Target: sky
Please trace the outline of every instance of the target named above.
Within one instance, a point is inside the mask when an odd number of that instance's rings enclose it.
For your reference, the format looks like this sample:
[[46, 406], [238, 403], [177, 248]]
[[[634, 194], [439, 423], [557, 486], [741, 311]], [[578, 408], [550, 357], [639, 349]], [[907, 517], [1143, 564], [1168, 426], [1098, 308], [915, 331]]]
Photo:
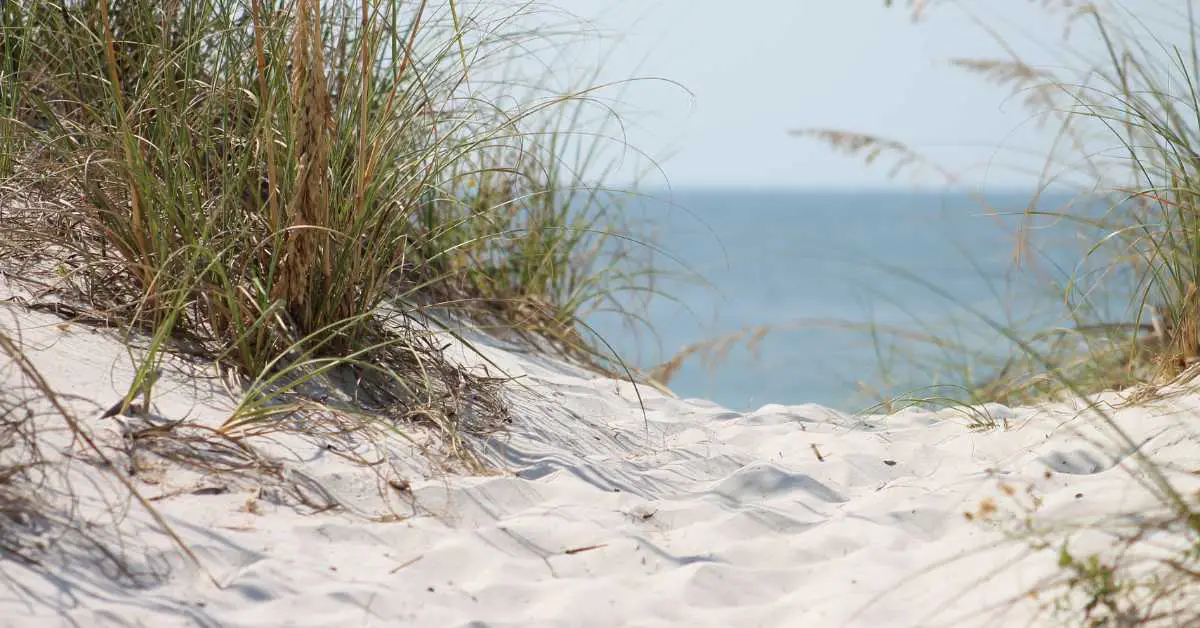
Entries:
[[860, 159], [838, 155], [818, 141], [789, 135], [789, 130], [811, 128], [845, 129], [895, 139], [952, 168], [964, 183], [998, 189], [1035, 185], [1043, 161], [1037, 157], [1053, 139], [1053, 128], [1042, 127], [1010, 92], [949, 65], [950, 58], [1004, 58], [1005, 51], [972, 17], [1002, 32], [1026, 61], [1047, 67], [1066, 62], [1053, 45], [1063, 37], [1062, 22], [1047, 15], [1038, 2], [1014, 0], [972, 0], [970, 15], [951, 1], [935, 5], [915, 24], [904, 0], [889, 9], [879, 0], [548, 0], [549, 4], [590, 22], [606, 36], [574, 51], [580, 62], [601, 67], [600, 82], [652, 76], [609, 91], [619, 102], [624, 126], [622, 139], [651, 157], [659, 172], [632, 152], [609, 147], [622, 164], [617, 179], [680, 187], [804, 187], [941, 185], [942, 178], [929, 175], [891, 177], [887, 165], [866, 167]]

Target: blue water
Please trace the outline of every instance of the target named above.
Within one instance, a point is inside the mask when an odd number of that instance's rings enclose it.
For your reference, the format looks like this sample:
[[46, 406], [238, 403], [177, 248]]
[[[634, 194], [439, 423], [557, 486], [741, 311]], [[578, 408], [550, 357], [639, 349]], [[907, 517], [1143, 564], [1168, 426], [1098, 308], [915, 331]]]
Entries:
[[[740, 343], [713, 367], [693, 358], [668, 383], [682, 396], [707, 398], [737, 409], [751, 409], [766, 403], [817, 403], [853, 411], [865, 408], [879, 397], [961, 379], [959, 374], [896, 356], [903, 351], [933, 352], [928, 343], [906, 341], [884, 333], [873, 339], [865, 323], [951, 338], [985, 355], [1005, 355], [1012, 347], [1004, 337], [964, 309], [971, 307], [1006, 325], [1029, 330], [1068, 322], [1061, 298], [1061, 286], [1073, 273], [1097, 234], [1070, 222], [1040, 218], [1027, 224], [1032, 254], [1014, 264], [1021, 217], [1001, 214], [1024, 211], [1032, 203], [1029, 192], [990, 193], [985, 200], [962, 192], [739, 190], [685, 190], [655, 191], [624, 210], [666, 254], [656, 256], [656, 265], [678, 275], [655, 285], [671, 298], [654, 298], [643, 311], [653, 334], [610, 315], [596, 314], [588, 321], [630, 361], [643, 367], [661, 363], [688, 345], [759, 324], [785, 328], [765, 335], [755, 352]], [[1035, 205], [1039, 210], [1080, 212], [1081, 201], [1071, 194], [1044, 194]], [[1098, 304], [1100, 319], [1129, 320], [1122, 307], [1127, 298]], [[1104, 295], [1127, 293], [1105, 287]]]

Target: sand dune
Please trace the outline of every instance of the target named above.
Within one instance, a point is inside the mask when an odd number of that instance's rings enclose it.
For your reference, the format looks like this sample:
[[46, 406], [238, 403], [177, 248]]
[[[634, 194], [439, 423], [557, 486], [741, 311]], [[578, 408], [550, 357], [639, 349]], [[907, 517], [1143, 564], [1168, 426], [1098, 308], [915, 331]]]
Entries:
[[[254, 442], [279, 465], [277, 474], [214, 474], [151, 461], [133, 477], [204, 566], [190, 562], [110, 476], [84, 461], [74, 461], [67, 481], [79, 502], [76, 519], [98, 522], [90, 536], [114, 548], [135, 573], [124, 574], [83, 536], [61, 533], [39, 565], [0, 562], [0, 617], [5, 625], [154, 626], [962, 626], [1061, 625], [1021, 593], [1055, 571], [1055, 551], [1034, 553], [1003, 534], [1015, 524], [1002, 485], [1040, 498], [1040, 521], [1087, 522], [1125, 512], [1146, 517], [1157, 508], [1155, 498], [1135, 481], [1129, 448], [1114, 444], [1069, 405], [979, 409], [996, 424], [969, 430], [970, 417], [955, 411], [854, 417], [813, 405], [769, 405], [747, 414], [594, 376], [553, 360], [508, 352], [493, 343], [487, 355], [519, 379], [506, 387], [513, 422], [481, 445], [496, 474], [475, 476], [437, 470], [415, 445], [393, 437], [385, 446], [332, 430], [325, 440], [279, 435]], [[96, 419], [122, 393], [133, 374], [127, 349], [110, 334], [7, 306], [0, 320], [89, 429], [104, 442], [121, 446], [121, 426], [185, 419], [215, 425], [227, 416], [233, 401], [199, 364], [166, 367], [155, 407], [144, 418]], [[1167, 473], [1184, 489], [1196, 489], [1200, 449], [1186, 419], [1200, 404], [1200, 396], [1181, 393], [1150, 406], [1118, 409], [1117, 416], [1144, 452], [1171, 466]], [[0, 384], [45, 410], [10, 363], [0, 366]], [[1074, 541], [1080, 550], [1104, 548], [1111, 540], [1096, 530]], [[965, 518], [990, 499], [999, 508], [993, 523]], [[60, 429], [43, 433], [48, 450], [65, 448], [68, 436]], [[350, 452], [387, 461], [369, 469], [345, 459]], [[53, 478], [42, 490], [52, 499], [69, 485]], [[41, 420], [48, 431], [61, 423], [47, 412]], [[130, 465], [129, 457], [113, 448], [113, 459]]]

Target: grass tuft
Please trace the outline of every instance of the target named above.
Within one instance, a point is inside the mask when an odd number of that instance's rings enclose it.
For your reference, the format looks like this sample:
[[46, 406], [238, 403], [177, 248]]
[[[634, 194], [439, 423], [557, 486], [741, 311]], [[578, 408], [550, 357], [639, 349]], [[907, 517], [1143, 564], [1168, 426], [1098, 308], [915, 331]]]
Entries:
[[406, 439], [409, 431], [427, 428], [440, 435], [447, 463], [485, 472], [472, 444], [509, 421], [497, 377], [449, 358], [448, 345], [472, 346], [453, 326], [462, 320], [540, 351], [555, 351], [606, 372], [621, 371], [621, 362], [581, 321], [591, 311], [620, 304], [616, 294], [651, 290], [653, 270], [625, 263], [643, 244], [628, 236], [619, 211], [623, 191], [605, 189], [604, 143], [622, 144], [616, 110], [601, 97], [620, 84], [551, 89], [543, 76], [526, 77], [520, 54], [570, 44], [568, 32], [532, 28], [536, 5], [421, 1], [214, 0], [203, 2], [35, 0], [0, 5], [0, 252], [4, 273], [25, 287], [22, 305], [124, 332], [138, 371], [118, 410], [153, 406], [158, 372], [173, 354], [213, 363], [232, 382], [238, 405], [219, 424], [182, 423], [167, 431], [148, 428], [141, 440], [175, 464], [202, 466], [200, 441], [267, 475], [278, 472], [253, 446], [252, 439], [278, 431], [325, 434], [333, 423], [381, 439]]
[[580, 332], [582, 316], [623, 289], [639, 289], [648, 276], [616, 270], [632, 246], [609, 213], [620, 194], [604, 194], [583, 163], [567, 154], [580, 146], [572, 128], [598, 88], [537, 95], [504, 107], [494, 98], [512, 95], [474, 87], [472, 76], [495, 76], [497, 60], [513, 48], [550, 36], [516, 30], [522, 7], [507, 15], [464, 6], [398, 3], [220, 1], [201, 3], [109, 2], [88, 0], [75, 4], [36, 1], [7, 16], [4, 41], [19, 42], [21, 55], [6, 66], [12, 112], [3, 123], [19, 135], [2, 148], [20, 167], [2, 186], [18, 240], [4, 248], [10, 259], [52, 265], [65, 279], [54, 288], [152, 335], [155, 341], [143, 361], [152, 372], [158, 351], [184, 340], [249, 377], [263, 379], [297, 356], [339, 358], [372, 344], [429, 344], [398, 338], [379, 309], [437, 305], [468, 318], [513, 328], [581, 357], [605, 353]]
[[[1065, 36], [1059, 49], [1073, 62], [1065, 67], [1039, 68], [1025, 63], [1006, 45], [1013, 58], [955, 60], [953, 65], [980, 79], [1010, 89], [1037, 118], [1058, 124], [1057, 140], [1041, 169], [1043, 184], [1075, 184], [1089, 202], [1047, 212], [1031, 202], [1015, 258], [1030, 250], [1032, 218], [1050, 219], [1074, 225], [1095, 236], [1095, 242], [1061, 287], [1069, 328], [1022, 333], [959, 301], [938, 286], [900, 270], [897, 274], [958, 306], [1002, 336], [1015, 350], [994, 376], [982, 381], [965, 378], [968, 400], [1014, 403], [1059, 399], [1077, 402], [1114, 444], [1131, 453], [1133, 478], [1159, 502], [1159, 510], [1076, 525], [1039, 519], [1040, 497], [999, 487], [1016, 505], [1009, 537], [1036, 552], [1052, 552], [1059, 572], [1030, 590], [1027, 597], [1052, 611], [1061, 626], [1194, 625], [1200, 618], [1197, 605], [1200, 520], [1196, 502], [1168, 478], [1168, 467], [1147, 457], [1094, 393], [1127, 388], [1126, 403], [1142, 403], [1162, 397], [1166, 384], [1186, 384], [1195, 376], [1200, 355], [1200, 154], [1200, 54], [1193, 1], [1147, 3], [1135, 13], [1121, 3], [1043, 3], [1049, 19], [1062, 19], [1065, 32], [1082, 32], [1098, 45], [1092, 50], [1075, 50]], [[852, 141], [825, 135], [835, 148], [877, 157], [881, 145], [908, 164], [911, 149], [886, 140]], [[1096, 296], [1129, 295], [1130, 322], [1116, 325], [1097, 318], [1093, 303]], [[1072, 542], [1091, 533], [1107, 534], [1110, 551], [1078, 551]], [[995, 501], [987, 500], [968, 519], [994, 524], [998, 516]], [[934, 3], [909, 3], [915, 19], [924, 15]], [[985, 31], [1004, 45], [1003, 36], [976, 18]], [[1112, 279], [1120, 276], [1133, 276], [1132, 290]], [[1103, 212], [1084, 211], [1101, 201]]]

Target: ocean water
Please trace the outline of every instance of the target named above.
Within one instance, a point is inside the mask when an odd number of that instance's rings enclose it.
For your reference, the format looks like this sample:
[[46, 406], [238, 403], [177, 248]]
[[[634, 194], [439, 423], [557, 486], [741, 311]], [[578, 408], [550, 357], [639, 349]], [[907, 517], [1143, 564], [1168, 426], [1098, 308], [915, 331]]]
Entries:
[[[657, 266], [673, 274], [654, 286], [662, 293], [642, 309], [650, 331], [609, 314], [594, 314], [587, 321], [629, 361], [643, 367], [662, 363], [685, 347], [757, 326], [771, 327], [755, 348], [738, 341], [718, 360], [688, 359], [668, 383], [681, 396], [707, 398], [736, 409], [752, 409], [767, 403], [816, 403], [852, 411], [864, 409], [879, 398], [957, 379], [959, 371], [939, 368], [941, 361], [903, 359], [910, 351], [927, 356], [939, 350], [922, 341], [906, 340], [903, 333], [951, 338], [981, 355], [1005, 355], [1012, 347], [1004, 337], [966, 309], [971, 308], [1009, 327], [1028, 330], [1071, 323], [1062, 300], [1062, 286], [1073, 277], [1083, 287], [1097, 278], [1096, 269], [1110, 268], [1099, 255], [1086, 255], [1098, 234], [1071, 221], [1021, 216], [1030, 207], [1049, 212], [1103, 212], [1108, 205], [1069, 194], [1042, 194], [1034, 204], [1032, 193], [1019, 190], [988, 194], [986, 198], [963, 192], [828, 190], [654, 190], [625, 207], [640, 234], [650, 237], [662, 251], [655, 254]], [[1097, 317], [1111, 321], [1131, 320], [1128, 279], [1110, 270], [1091, 299]], [[1026, 234], [1027, 252], [1016, 264], [1019, 233]]]

